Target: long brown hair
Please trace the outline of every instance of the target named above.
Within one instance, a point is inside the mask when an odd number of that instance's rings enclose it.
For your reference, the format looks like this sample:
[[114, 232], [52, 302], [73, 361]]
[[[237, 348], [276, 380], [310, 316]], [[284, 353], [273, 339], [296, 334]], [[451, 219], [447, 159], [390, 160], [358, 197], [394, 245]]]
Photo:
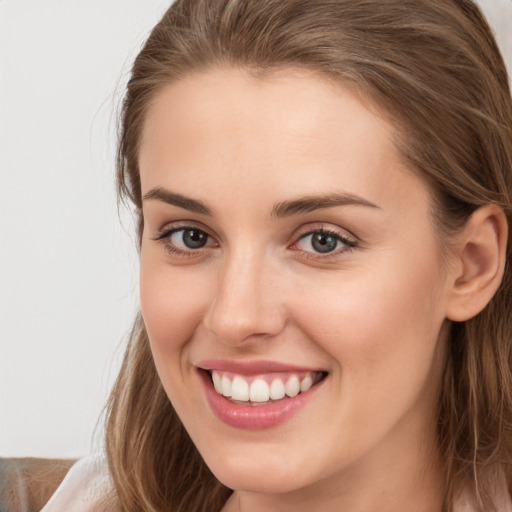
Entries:
[[[471, 0], [177, 0], [158, 23], [134, 63], [123, 106], [118, 154], [118, 188], [120, 197], [130, 200], [140, 213], [141, 195], [138, 162], [140, 135], [149, 103], [165, 85], [190, 73], [221, 66], [236, 66], [258, 75], [289, 67], [301, 67], [356, 89], [369, 96], [392, 119], [396, 130], [396, 143], [404, 158], [431, 186], [436, 203], [433, 215], [441, 241], [460, 228], [479, 206], [490, 203], [499, 204], [512, 227], [512, 104], [506, 67], [482, 13]], [[499, 465], [510, 489], [512, 482], [512, 272], [508, 264], [500, 288], [486, 309], [470, 321], [453, 324], [439, 401], [438, 442], [446, 473], [445, 510], [450, 510], [454, 499], [463, 487], [471, 489], [481, 510], [492, 511], [492, 476]], [[122, 366], [109, 401], [106, 436], [108, 460], [118, 499], [125, 512], [219, 511], [231, 491], [218, 482], [207, 468], [176, 415], [156, 374], [143, 321], [139, 316], [135, 323]], [[139, 216], [139, 235], [144, 224]]]

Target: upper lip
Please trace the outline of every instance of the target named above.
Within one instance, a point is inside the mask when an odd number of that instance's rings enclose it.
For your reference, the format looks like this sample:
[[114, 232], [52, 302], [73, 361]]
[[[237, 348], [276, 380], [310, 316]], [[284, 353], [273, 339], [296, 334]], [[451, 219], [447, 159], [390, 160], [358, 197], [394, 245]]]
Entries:
[[219, 359], [220, 360], [208, 360], [202, 361], [196, 365], [199, 369], [210, 371], [214, 370], [228, 372], [236, 374], [249, 376], [277, 372], [303, 372], [324, 371], [326, 370], [308, 367], [298, 366], [280, 362], [263, 360], [253, 361], [243, 361]]

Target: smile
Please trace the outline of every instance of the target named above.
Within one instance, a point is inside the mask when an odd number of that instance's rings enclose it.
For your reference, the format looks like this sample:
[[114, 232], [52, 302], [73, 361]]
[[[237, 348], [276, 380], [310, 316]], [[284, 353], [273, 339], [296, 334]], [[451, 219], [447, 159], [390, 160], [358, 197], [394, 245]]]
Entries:
[[329, 372], [304, 369], [300, 369], [265, 363], [257, 364], [221, 363], [206, 367], [202, 365], [198, 368], [209, 407], [216, 417], [226, 424], [239, 429], [260, 430], [277, 426], [289, 420], [307, 405], [327, 378]]
[[229, 372], [224, 372], [213, 370], [211, 376], [215, 391], [219, 394], [234, 401], [252, 404], [263, 404], [282, 399], [286, 397], [292, 398], [307, 391], [315, 384], [323, 378], [323, 372], [279, 373], [273, 373], [249, 377]]

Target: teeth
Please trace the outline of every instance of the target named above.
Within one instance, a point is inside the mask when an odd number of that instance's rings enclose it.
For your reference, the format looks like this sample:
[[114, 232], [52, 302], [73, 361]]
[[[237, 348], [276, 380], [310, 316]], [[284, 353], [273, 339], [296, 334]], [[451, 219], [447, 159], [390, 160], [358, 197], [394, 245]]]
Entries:
[[288, 397], [293, 397], [299, 394], [300, 390], [300, 382], [297, 376], [293, 375], [287, 382], [285, 385], [285, 389], [286, 395], [290, 396]]
[[249, 386], [246, 380], [239, 376], [235, 376], [232, 381], [231, 396], [232, 399], [240, 401], [249, 401]]
[[250, 387], [250, 392], [249, 397], [251, 402], [265, 402], [269, 400], [270, 396], [270, 392], [268, 384], [261, 378], [257, 378], [257, 379], [253, 381]]
[[312, 378], [309, 374], [301, 381], [300, 386], [300, 391], [303, 392], [307, 391], [308, 390], [312, 387], [313, 382]]
[[281, 379], [274, 379], [271, 384], [270, 389], [270, 398], [274, 400], [276, 400], [284, 398], [285, 394], [285, 386]]
[[214, 371], [212, 374], [212, 378], [215, 390], [218, 392], [216, 393], [222, 394], [223, 387], [221, 382], [221, 378], [218, 372]]
[[231, 397], [232, 391], [232, 387], [231, 380], [225, 375], [223, 375], [221, 379], [221, 387], [223, 396], [227, 397]]
[[255, 378], [251, 381], [239, 375], [227, 374], [216, 371], [212, 371], [211, 375], [214, 387], [217, 393], [237, 401], [263, 403], [272, 400], [280, 400], [286, 396], [290, 397], [294, 397], [301, 393], [309, 390], [315, 382], [319, 380], [320, 374], [308, 372], [300, 379], [297, 374], [290, 374], [289, 376], [275, 377], [271, 380], [267, 377], [261, 376]]

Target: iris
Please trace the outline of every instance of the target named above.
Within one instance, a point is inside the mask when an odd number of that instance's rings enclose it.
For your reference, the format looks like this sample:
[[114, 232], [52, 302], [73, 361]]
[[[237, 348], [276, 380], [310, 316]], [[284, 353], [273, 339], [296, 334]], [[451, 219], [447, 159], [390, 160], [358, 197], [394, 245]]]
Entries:
[[336, 249], [338, 242], [338, 238], [326, 233], [313, 233], [311, 240], [311, 244], [314, 250], [320, 253], [325, 253], [330, 252]]
[[208, 240], [208, 235], [204, 231], [197, 229], [192, 228], [188, 228], [183, 230], [182, 237], [183, 244], [190, 249], [197, 249], [201, 248], [205, 246]]

